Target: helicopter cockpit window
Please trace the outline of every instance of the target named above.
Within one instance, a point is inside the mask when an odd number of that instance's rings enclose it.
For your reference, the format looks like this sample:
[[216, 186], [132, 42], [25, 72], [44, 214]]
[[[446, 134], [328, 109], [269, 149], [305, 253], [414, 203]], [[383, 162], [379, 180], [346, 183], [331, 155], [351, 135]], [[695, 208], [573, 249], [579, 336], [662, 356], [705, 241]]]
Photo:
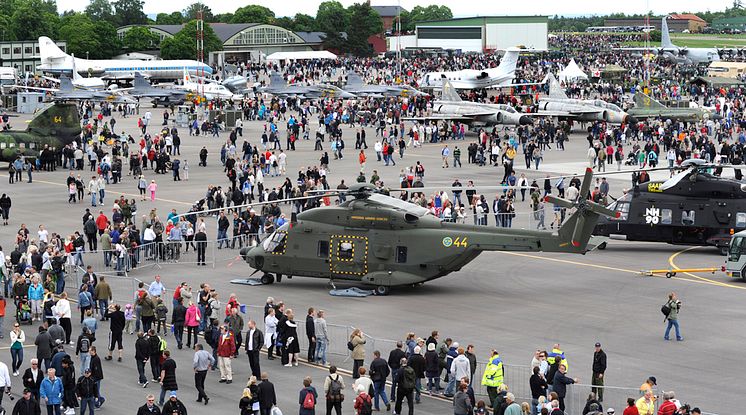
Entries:
[[670, 209], [661, 209], [661, 224], [666, 225], [670, 225], [672, 222], [672, 210]]
[[626, 221], [628, 218], [630, 206], [630, 202], [632, 198], [632, 194], [626, 194], [621, 197], [608, 206], [609, 209], [620, 212], [620, 216], [617, 218], [611, 217], [612, 220]]
[[746, 227], [746, 213], [742, 212], [738, 212], [736, 215], [736, 227], [738, 228], [742, 228]]
[[343, 241], [339, 243], [338, 250], [338, 256], [340, 260], [352, 260], [354, 253], [353, 246], [352, 242], [347, 241]]
[[285, 223], [287, 224], [282, 225], [278, 230], [274, 232], [261, 243], [266, 253], [267, 252], [282, 252], [285, 247], [285, 240], [287, 236], [287, 231], [289, 228], [289, 224]]
[[682, 212], [682, 224], [685, 225], [689, 226], [694, 225], [695, 221], [695, 211], [693, 210], [685, 210], [683, 211]]

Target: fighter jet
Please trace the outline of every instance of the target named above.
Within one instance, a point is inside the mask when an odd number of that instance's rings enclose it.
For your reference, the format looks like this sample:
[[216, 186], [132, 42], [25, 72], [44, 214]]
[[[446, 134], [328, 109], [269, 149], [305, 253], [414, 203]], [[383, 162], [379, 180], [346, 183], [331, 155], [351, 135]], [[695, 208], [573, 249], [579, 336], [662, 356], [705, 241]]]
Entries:
[[348, 92], [358, 96], [378, 98], [391, 97], [408, 97], [422, 95], [428, 95], [408, 85], [375, 85], [365, 83], [358, 73], [350, 70], [347, 74], [347, 83], [343, 89]]
[[565, 93], [554, 76], [550, 74], [549, 79], [550, 86], [548, 96], [539, 98], [538, 111], [538, 115], [562, 118], [569, 118], [581, 121], [605, 121], [613, 124], [630, 123], [635, 123], [636, 119], [624, 111], [616, 105], [599, 99], [591, 100], [570, 99]]
[[78, 107], [76, 103], [55, 103], [49, 105], [37, 113], [29, 123], [26, 131], [7, 130], [0, 132], [0, 160], [9, 162], [14, 160], [19, 156], [36, 158], [45, 147], [59, 149], [80, 137], [81, 129]]
[[642, 52], [649, 52], [678, 65], [695, 65], [720, 61], [720, 51], [716, 48], [696, 48], [680, 47], [673, 44], [671, 40], [667, 22], [667, 16], [663, 16], [661, 26], [661, 43], [660, 47], [642, 48], [619, 48], [619, 50]]
[[489, 104], [466, 101], [463, 101], [449, 81], [445, 80], [443, 84], [441, 99], [437, 100], [433, 103], [433, 114], [425, 117], [402, 118], [405, 120], [415, 120], [419, 121], [436, 120], [447, 120], [460, 121], [472, 125], [494, 125], [498, 124], [511, 125], [525, 125], [532, 124], [533, 120], [530, 116], [517, 112], [512, 106], [503, 104]]
[[668, 119], [675, 121], [695, 122], [705, 119], [717, 119], [722, 117], [718, 114], [715, 114], [704, 108], [678, 108], [668, 107], [647, 95], [641, 92], [636, 92], [634, 99], [635, 106], [627, 111], [629, 115], [639, 119], [655, 118]]
[[283, 98], [292, 97], [303, 99], [311, 99], [334, 98], [351, 99], [357, 96], [335, 86], [326, 84], [321, 84], [304, 86], [300, 85], [288, 85], [279, 73], [273, 72], [270, 77], [270, 82], [269, 86], [258, 88], [258, 92], [266, 93]]
[[176, 89], [169, 89], [153, 87], [143, 75], [137, 72], [134, 75], [133, 88], [129, 91], [129, 95], [138, 99], [145, 98], [152, 98], [154, 107], [158, 104], [167, 105], [172, 104], [180, 105], [187, 99], [187, 91]]

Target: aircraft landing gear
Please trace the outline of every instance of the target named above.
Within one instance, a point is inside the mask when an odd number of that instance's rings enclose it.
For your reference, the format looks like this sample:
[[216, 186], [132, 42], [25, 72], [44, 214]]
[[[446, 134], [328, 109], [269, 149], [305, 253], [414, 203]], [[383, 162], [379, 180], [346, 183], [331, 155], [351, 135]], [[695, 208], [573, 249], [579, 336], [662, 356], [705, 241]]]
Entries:
[[264, 285], [268, 285], [273, 284], [275, 279], [273, 275], [266, 273], [268, 274], [263, 274], [261, 278], [260, 277], [260, 282]]
[[276, 275], [276, 279], [279, 284], [282, 280], [282, 274], [277, 273], [279, 274]]
[[389, 294], [390, 292], [390, 287], [388, 286], [378, 285], [380, 286], [376, 286], [375, 290], [375, 294], [378, 295], [385, 296]]
[[605, 250], [607, 246], [607, 242], [603, 242], [596, 247], [600, 250]]

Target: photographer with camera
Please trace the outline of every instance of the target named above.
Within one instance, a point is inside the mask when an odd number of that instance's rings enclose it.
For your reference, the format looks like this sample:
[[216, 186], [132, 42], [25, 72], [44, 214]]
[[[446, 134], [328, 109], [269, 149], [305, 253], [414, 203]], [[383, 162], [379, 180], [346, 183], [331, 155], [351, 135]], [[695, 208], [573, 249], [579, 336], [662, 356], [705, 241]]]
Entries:
[[683, 338], [680, 333], [680, 327], [678, 321], [678, 313], [681, 307], [681, 302], [678, 298], [675, 292], [671, 292], [668, 297], [668, 302], [662, 307], [662, 311], [668, 322], [666, 330], [663, 338], [668, 341], [671, 328], [674, 327], [677, 341], [683, 341]]

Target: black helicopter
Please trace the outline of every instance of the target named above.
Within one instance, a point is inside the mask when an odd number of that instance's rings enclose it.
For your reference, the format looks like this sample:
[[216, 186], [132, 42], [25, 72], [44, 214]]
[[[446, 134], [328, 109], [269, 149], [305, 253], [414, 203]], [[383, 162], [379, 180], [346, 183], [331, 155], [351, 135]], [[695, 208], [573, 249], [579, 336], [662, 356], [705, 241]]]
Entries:
[[[677, 245], [716, 246], [725, 256], [733, 233], [746, 229], [746, 183], [741, 181], [740, 166], [713, 164], [700, 159], [692, 159], [681, 162], [681, 171], [665, 181], [648, 181], [638, 184], [607, 207], [620, 213], [618, 217], [600, 217], [592, 235], [635, 241], [664, 242]], [[723, 168], [734, 168], [736, 179], [719, 176]], [[606, 243], [602, 243], [597, 248], [606, 249]]]

